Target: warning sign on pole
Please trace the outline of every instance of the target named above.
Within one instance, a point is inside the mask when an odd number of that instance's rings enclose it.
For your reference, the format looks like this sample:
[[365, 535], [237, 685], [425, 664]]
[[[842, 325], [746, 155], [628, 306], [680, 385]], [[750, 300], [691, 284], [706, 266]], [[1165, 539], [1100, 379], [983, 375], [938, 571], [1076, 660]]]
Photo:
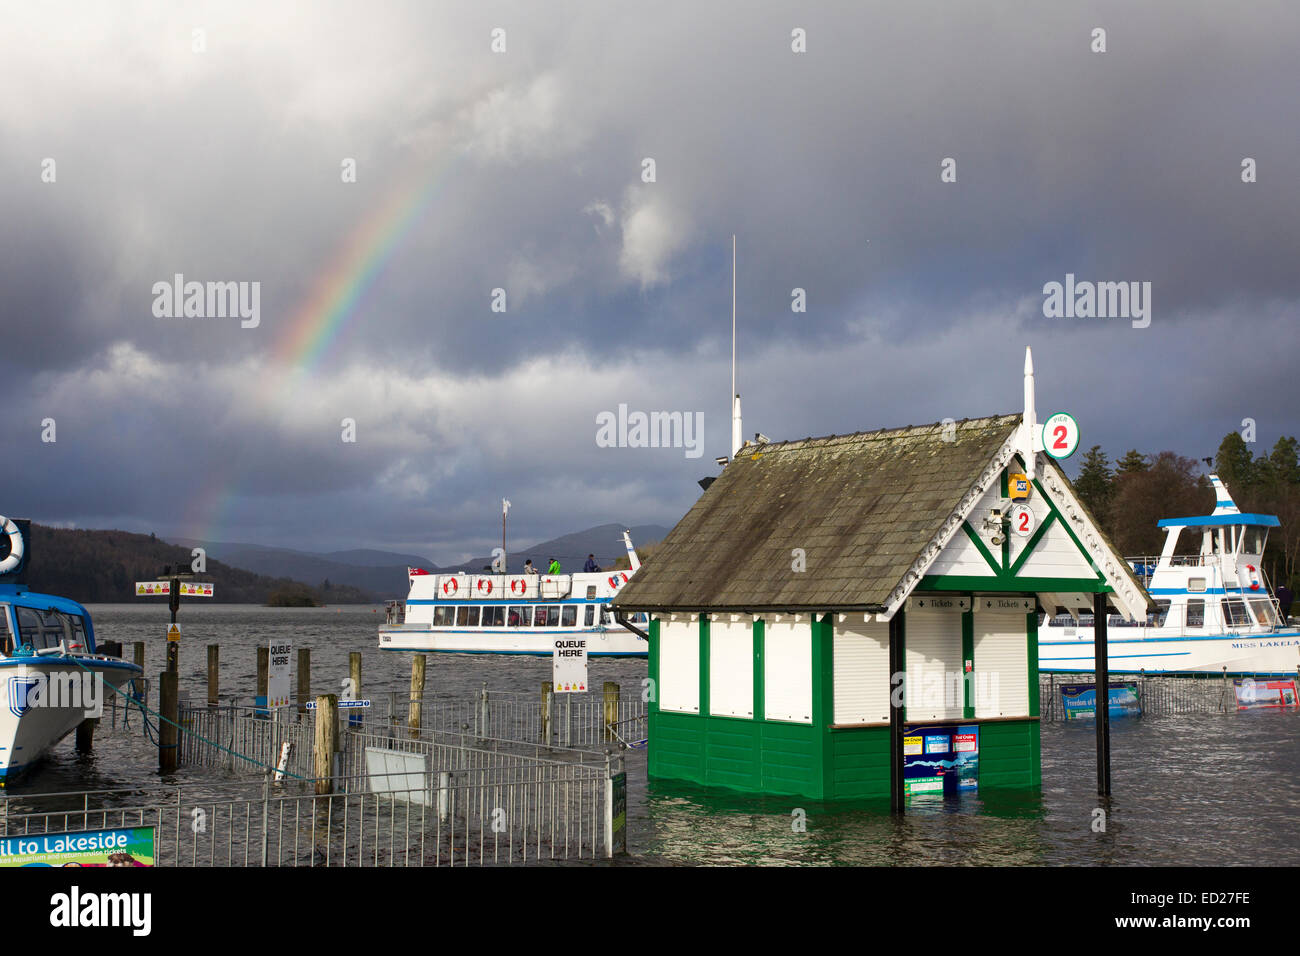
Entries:
[[179, 623], [173, 623], [175, 622], [169, 624], [167, 634], [167, 641], [172, 642], [179, 642], [181, 637], [181, 631]]
[[284, 706], [290, 703], [290, 672], [292, 645], [288, 642], [272, 642], [269, 647], [268, 696], [267, 706], [272, 707]]
[[553, 688], [555, 693], [565, 693], [586, 692], [588, 671], [587, 662], [587, 643], [585, 638], [563, 638], [555, 640], [553, 655]]

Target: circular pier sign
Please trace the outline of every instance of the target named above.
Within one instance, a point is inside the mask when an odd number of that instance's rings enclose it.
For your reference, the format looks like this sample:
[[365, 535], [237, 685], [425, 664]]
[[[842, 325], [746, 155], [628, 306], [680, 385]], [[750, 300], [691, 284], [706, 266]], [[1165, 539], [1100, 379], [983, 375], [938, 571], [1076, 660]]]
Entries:
[[1010, 528], [1013, 534], [1023, 537], [1027, 537], [1033, 533], [1036, 523], [1034, 512], [1027, 506], [1022, 504], [1016, 504], [1009, 511]]
[[1045, 453], [1056, 459], [1065, 459], [1074, 453], [1079, 443], [1079, 427], [1074, 418], [1067, 413], [1055, 413], [1045, 420], [1042, 426], [1042, 443]]

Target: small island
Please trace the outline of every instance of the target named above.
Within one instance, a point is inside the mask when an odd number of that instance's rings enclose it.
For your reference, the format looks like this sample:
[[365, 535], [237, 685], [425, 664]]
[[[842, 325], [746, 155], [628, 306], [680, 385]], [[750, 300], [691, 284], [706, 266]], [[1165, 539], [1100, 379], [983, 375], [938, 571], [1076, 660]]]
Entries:
[[323, 606], [316, 598], [312, 591], [305, 586], [297, 587], [280, 587], [271, 592], [267, 598], [266, 607], [318, 607]]

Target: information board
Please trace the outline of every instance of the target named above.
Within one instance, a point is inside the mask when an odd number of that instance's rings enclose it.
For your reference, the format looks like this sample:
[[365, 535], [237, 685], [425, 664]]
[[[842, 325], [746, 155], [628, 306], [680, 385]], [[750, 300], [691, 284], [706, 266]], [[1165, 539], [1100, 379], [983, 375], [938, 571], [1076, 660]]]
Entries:
[[954, 794], [978, 790], [978, 760], [979, 754], [978, 725], [907, 726], [904, 735], [904, 790], [906, 794]]
[[[1095, 718], [1096, 700], [1095, 684], [1079, 684], [1077, 685], [1061, 685], [1060, 690], [1062, 704], [1066, 720]], [[1141, 703], [1138, 685], [1134, 682], [1109, 682], [1109, 717], [1137, 716], [1141, 714]]]
[[146, 867], [155, 865], [155, 832], [152, 826], [24, 835], [0, 838], [0, 867], [54, 867], [71, 866], [94, 867]]

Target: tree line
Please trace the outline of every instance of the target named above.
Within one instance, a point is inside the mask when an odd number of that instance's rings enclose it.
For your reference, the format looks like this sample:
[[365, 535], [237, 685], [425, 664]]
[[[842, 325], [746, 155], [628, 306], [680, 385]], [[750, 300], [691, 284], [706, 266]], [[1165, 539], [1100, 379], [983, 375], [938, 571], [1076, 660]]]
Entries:
[[1216, 495], [1203, 467], [1212, 465], [1241, 511], [1277, 515], [1281, 526], [1270, 530], [1263, 565], [1273, 587], [1286, 583], [1294, 590], [1297, 584], [1297, 564], [1300, 559], [1300, 445], [1295, 437], [1280, 437], [1270, 452], [1254, 456], [1242, 435], [1234, 431], [1224, 437], [1214, 459], [1195, 459], [1164, 451], [1151, 455], [1132, 449], [1113, 463], [1098, 444], [1086, 452], [1074, 487], [1122, 555], [1159, 555], [1165, 534], [1156, 526], [1159, 519], [1212, 514]]

